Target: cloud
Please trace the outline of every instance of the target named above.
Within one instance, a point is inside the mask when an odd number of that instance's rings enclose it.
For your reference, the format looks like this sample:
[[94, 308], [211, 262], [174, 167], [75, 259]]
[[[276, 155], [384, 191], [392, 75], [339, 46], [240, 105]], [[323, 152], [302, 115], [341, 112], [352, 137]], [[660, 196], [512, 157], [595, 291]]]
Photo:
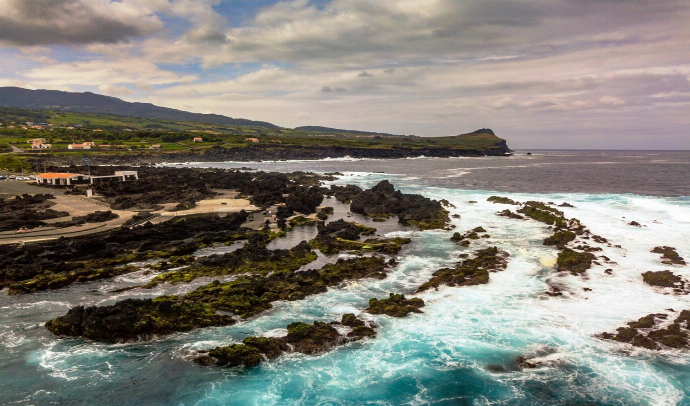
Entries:
[[158, 68], [155, 64], [137, 59], [119, 59], [114, 61], [102, 60], [96, 60], [84, 62], [61, 63], [43, 66], [26, 71], [21, 74], [36, 85], [53, 87], [63, 85], [96, 86], [106, 86], [105, 89], [122, 89], [115, 87], [106, 87], [118, 84], [138, 84], [145, 86], [166, 85], [191, 82], [197, 80], [198, 76], [179, 74]]
[[118, 87], [118, 86], [111, 85], [103, 85], [99, 86], [100, 93], [107, 95], [116, 96], [129, 95], [133, 93], [133, 91], [126, 87], [122, 86]]
[[136, 1], [111, 2], [106, 0], [0, 0], [0, 42], [13, 45], [112, 43], [126, 41], [132, 38], [148, 35], [163, 28], [163, 24], [157, 16], [149, 14], [149, 10]]

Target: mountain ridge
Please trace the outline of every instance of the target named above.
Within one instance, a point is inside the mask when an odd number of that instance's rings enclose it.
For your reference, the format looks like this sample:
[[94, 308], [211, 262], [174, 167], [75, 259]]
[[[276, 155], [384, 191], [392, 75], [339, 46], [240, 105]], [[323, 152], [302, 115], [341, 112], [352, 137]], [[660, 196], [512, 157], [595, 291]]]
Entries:
[[69, 92], [53, 90], [33, 90], [16, 87], [0, 87], [0, 107], [10, 107], [30, 109], [44, 109], [90, 113], [111, 114], [130, 117], [139, 117], [183, 121], [193, 121], [208, 124], [216, 124], [278, 128], [280, 127], [268, 122], [231, 117], [215, 114], [192, 113], [181, 110], [157, 106], [151, 103], [129, 102], [115, 97], [102, 95], [90, 92]]

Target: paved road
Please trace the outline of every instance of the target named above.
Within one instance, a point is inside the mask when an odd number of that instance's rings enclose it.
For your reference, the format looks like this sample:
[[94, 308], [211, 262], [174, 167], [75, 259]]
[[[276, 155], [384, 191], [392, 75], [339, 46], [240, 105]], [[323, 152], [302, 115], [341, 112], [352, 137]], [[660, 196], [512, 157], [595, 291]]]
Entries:
[[0, 194], [18, 195], [25, 194], [52, 194], [56, 196], [64, 194], [65, 189], [41, 187], [24, 181], [4, 180], [0, 180]]
[[16, 147], [17, 146], [11, 145], [10, 146], [11, 148], [13, 153], [21, 153], [25, 152], [24, 149]]

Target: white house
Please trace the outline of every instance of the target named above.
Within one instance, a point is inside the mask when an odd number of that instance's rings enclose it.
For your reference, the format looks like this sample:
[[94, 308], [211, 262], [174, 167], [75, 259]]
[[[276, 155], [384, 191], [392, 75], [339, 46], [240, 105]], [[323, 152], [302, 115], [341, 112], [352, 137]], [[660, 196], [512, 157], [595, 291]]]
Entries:
[[33, 143], [31, 147], [33, 149], [49, 149], [53, 147], [51, 146], [53, 145], [40, 142], [35, 142], [37, 143]]
[[76, 150], [91, 149], [91, 145], [89, 144], [83, 143], [81, 144], [70, 144], [68, 145], [68, 149], [72, 150]]

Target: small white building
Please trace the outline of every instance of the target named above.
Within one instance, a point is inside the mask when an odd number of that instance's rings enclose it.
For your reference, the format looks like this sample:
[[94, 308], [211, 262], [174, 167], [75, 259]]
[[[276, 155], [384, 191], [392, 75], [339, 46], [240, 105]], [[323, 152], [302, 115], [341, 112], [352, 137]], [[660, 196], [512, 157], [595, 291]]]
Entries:
[[53, 147], [51, 146], [53, 145], [40, 142], [35, 142], [37, 143], [33, 143], [31, 147], [33, 149], [31, 150], [42, 149], [49, 149]]
[[70, 144], [68, 145], [68, 149], [73, 150], [78, 150], [91, 149], [91, 145], [89, 144], [81, 143], [83, 144]]
[[45, 173], [37, 175], [37, 183], [42, 184], [47, 184], [64, 186], [68, 186], [76, 184], [85, 184], [89, 183], [89, 176], [84, 174], [62, 173]]

